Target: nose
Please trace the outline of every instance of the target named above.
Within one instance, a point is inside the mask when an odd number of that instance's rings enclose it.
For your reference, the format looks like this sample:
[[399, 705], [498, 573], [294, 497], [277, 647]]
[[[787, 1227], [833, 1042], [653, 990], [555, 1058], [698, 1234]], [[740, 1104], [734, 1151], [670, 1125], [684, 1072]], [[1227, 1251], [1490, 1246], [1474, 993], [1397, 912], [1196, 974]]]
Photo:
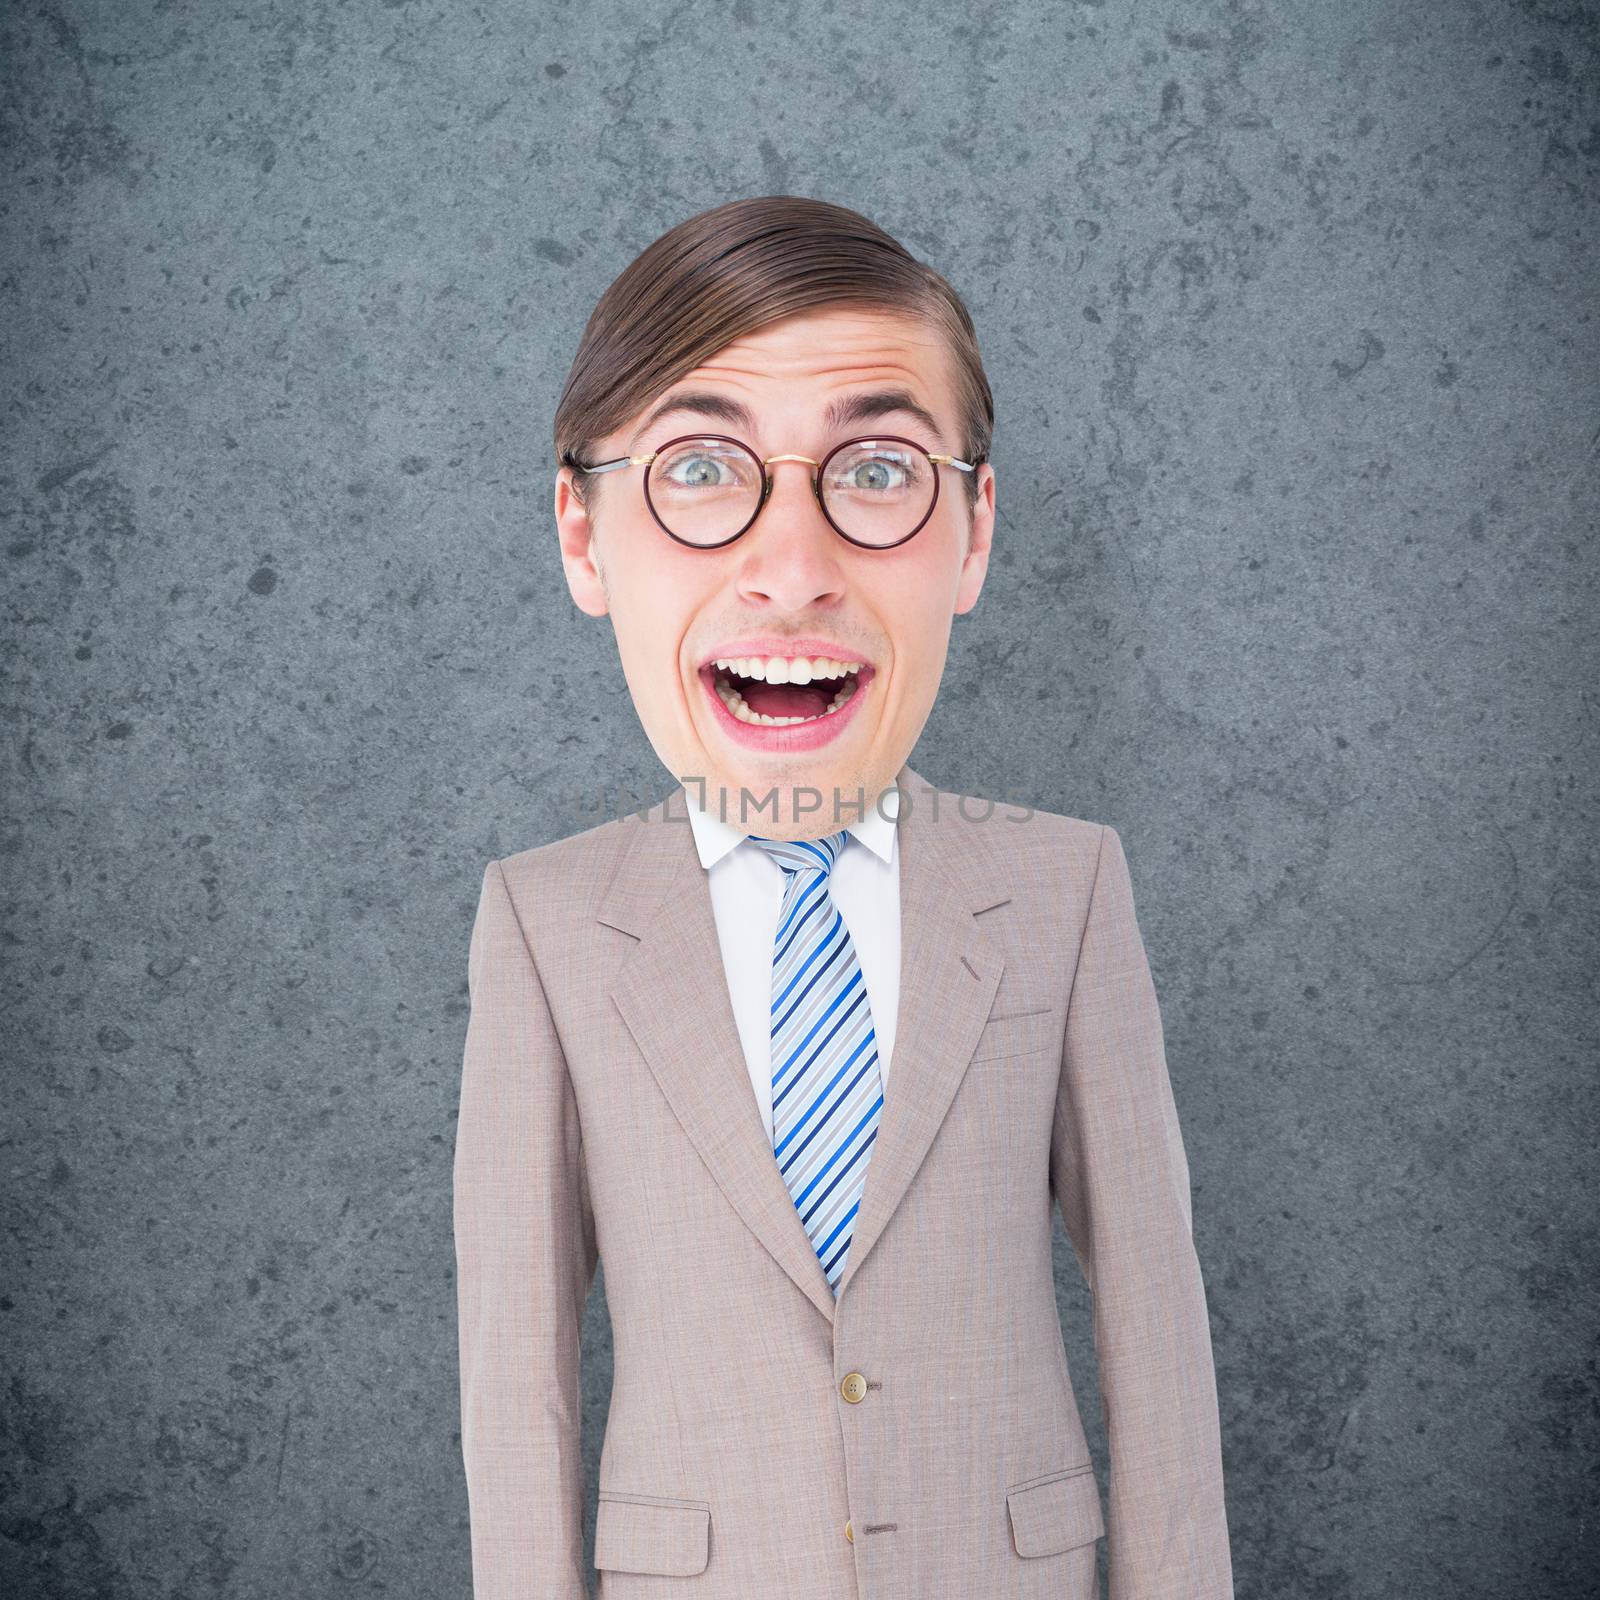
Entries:
[[[817, 459], [793, 453], [767, 458], [770, 493], [755, 523], [735, 546], [741, 557], [738, 584], [741, 595], [755, 603], [763, 602], [800, 614], [843, 595], [844, 583], [840, 558], [845, 546], [824, 516], [813, 486]], [[811, 470], [784, 474], [772, 470], [775, 463], [800, 463]]]

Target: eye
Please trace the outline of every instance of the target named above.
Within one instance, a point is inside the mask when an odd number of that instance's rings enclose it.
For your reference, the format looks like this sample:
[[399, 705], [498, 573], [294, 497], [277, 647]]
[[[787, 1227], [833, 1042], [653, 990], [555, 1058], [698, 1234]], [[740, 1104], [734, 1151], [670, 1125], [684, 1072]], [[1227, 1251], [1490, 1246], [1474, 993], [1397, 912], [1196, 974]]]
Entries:
[[894, 487], [899, 483], [902, 470], [901, 464], [886, 457], [875, 457], [852, 464], [848, 478], [852, 487], [870, 490], [884, 490]]
[[880, 446], [854, 448], [843, 452], [830, 470], [830, 487], [837, 491], [872, 498], [898, 496], [920, 486], [927, 473], [923, 459], [893, 446]]
[[759, 483], [759, 468], [744, 450], [716, 440], [706, 440], [682, 444], [659, 456], [650, 469], [651, 482], [661, 493], [699, 495], [717, 491], [743, 490], [753, 483]]
[[729, 464], [725, 459], [701, 452], [686, 452], [675, 455], [663, 470], [663, 475], [674, 484], [683, 488], [715, 488], [724, 486], [730, 481]]

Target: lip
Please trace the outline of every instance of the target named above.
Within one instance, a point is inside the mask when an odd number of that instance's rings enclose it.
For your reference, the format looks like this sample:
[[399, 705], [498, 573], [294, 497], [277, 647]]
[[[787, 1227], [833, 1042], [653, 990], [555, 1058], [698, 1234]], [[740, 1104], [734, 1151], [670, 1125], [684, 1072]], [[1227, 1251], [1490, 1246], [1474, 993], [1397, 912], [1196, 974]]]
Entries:
[[848, 663], [858, 663], [865, 667], [871, 664], [860, 653], [819, 637], [784, 638], [777, 636], [745, 636], [720, 645], [703, 657], [699, 664], [700, 671], [720, 660], [753, 657], [824, 657]]
[[[856, 677], [856, 688], [845, 704], [835, 711], [803, 723], [774, 726], [745, 723], [734, 717], [715, 690], [716, 660], [727, 658], [719, 653], [697, 670], [715, 721], [729, 739], [747, 749], [774, 754], [789, 754], [813, 751], [832, 743], [845, 731], [866, 696], [877, 673], [871, 665], [863, 663]], [[830, 649], [807, 650], [808, 641], [790, 641], [787, 650], [795, 654], [830, 655]], [[759, 649], [733, 649], [733, 656], [762, 654]], [[861, 659], [852, 655], [832, 657], [844, 661]], [[769, 650], [767, 654], [781, 654], [785, 651]]]

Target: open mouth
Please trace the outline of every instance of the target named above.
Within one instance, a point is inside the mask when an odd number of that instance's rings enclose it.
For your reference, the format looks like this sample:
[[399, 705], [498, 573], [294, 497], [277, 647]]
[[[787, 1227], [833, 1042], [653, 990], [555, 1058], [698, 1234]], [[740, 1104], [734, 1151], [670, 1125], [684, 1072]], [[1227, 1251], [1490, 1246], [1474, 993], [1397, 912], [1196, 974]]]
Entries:
[[715, 660], [701, 669], [701, 676], [733, 720], [754, 726], [787, 727], [822, 721], [843, 711], [872, 678], [874, 669], [866, 663], [817, 658], [744, 658]]

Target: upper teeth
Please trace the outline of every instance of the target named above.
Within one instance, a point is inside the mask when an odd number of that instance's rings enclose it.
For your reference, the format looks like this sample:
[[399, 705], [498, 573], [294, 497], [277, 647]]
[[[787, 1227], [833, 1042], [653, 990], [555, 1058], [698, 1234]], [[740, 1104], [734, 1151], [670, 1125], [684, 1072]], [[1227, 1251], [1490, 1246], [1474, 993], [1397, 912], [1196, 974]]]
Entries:
[[804, 684], [819, 678], [835, 679], [860, 670], [861, 663], [840, 661], [830, 658], [788, 658], [772, 656], [764, 658], [720, 658], [715, 661], [716, 668], [726, 668], [748, 678], [760, 679], [770, 683], [793, 683]]

